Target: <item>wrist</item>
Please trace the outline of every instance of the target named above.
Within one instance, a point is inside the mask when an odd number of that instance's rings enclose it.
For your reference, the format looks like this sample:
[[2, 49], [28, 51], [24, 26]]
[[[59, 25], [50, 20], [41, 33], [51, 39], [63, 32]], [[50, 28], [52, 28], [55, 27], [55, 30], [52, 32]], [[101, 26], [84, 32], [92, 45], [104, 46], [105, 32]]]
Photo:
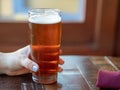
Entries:
[[17, 57], [16, 53], [12, 52], [10, 53], [6, 53], [0, 52], [0, 74], [7, 74], [7, 75], [20, 67], [18, 60], [19, 61], [18, 59], [17, 61]]

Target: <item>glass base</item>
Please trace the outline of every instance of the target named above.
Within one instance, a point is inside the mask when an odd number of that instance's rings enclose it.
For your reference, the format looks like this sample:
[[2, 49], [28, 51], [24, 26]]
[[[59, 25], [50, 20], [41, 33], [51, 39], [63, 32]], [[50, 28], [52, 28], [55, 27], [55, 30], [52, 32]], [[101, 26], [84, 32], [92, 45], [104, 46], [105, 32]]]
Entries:
[[56, 82], [57, 80], [57, 75], [47, 76], [38, 76], [32, 75], [32, 78], [34, 82], [42, 84], [51, 84]]

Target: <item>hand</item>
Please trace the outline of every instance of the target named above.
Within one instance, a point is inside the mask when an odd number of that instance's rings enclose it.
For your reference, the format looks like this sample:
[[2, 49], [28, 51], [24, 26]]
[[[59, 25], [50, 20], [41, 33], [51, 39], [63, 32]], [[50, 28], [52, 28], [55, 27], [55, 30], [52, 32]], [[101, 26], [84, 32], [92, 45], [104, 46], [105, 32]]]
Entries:
[[[1, 52], [0, 57], [4, 57], [1, 59], [5, 59], [3, 60], [0, 59], [0, 72], [5, 74], [13, 76], [14, 75], [18, 75], [22, 74], [29, 73], [32, 71], [34, 72], [38, 71], [39, 67], [38, 64], [33, 61], [29, 58], [30, 52], [30, 47], [29, 45], [25, 47], [18, 50], [14, 52], [8, 53], [2, 53]], [[62, 59], [59, 59], [58, 63], [62, 65], [64, 62]], [[58, 67], [58, 72], [61, 72], [62, 70], [62, 68], [60, 67]]]

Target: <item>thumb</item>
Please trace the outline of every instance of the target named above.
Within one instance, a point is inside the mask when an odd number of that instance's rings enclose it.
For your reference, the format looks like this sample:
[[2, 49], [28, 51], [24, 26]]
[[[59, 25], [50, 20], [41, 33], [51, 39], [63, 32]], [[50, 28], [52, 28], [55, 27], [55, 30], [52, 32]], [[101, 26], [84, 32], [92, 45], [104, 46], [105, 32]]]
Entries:
[[28, 58], [23, 59], [25, 60], [21, 60], [21, 65], [26, 68], [34, 72], [37, 72], [39, 68], [38, 64], [34, 62]]
[[31, 52], [30, 45], [29, 45], [25, 46], [25, 47], [18, 50], [15, 52], [21, 54], [27, 56], [25, 57], [29, 56], [30, 52]]
[[20, 62], [21, 66], [22, 66], [28, 69], [29, 70], [34, 71], [34, 72], [38, 71], [39, 67], [37, 63], [36, 63], [30, 59], [28, 58], [30, 54], [31, 50], [30, 49], [30, 45], [27, 46], [16, 51], [15, 54], [16, 52], [18, 56], [19, 55], [21, 58]]

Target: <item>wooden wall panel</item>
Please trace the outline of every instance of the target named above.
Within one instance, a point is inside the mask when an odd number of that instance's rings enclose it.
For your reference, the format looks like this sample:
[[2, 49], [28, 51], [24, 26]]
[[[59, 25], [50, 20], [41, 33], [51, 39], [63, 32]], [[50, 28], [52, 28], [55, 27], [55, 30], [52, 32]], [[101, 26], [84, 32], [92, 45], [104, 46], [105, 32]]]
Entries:
[[[63, 26], [62, 43], [61, 47], [63, 51], [62, 55], [63, 54], [70, 54], [89, 55], [115, 55], [116, 39], [116, 33], [117, 29], [116, 29], [118, 6], [118, 1], [120, 0], [87, 0], [86, 11], [86, 17], [85, 22], [81, 23], [75, 22], [70, 22], [64, 23], [63, 21]], [[7, 22], [1, 21], [0, 24], [0, 51], [4, 51], [6, 52], [15, 50], [20, 48], [28, 44], [29, 44], [29, 30], [28, 23], [26, 22]], [[120, 46], [119, 42], [118, 43]], [[118, 37], [119, 39], [119, 36]]]
[[28, 24], [25, 22], [20, 23], [18, 22], [0, 22], [0, 51], [8, 52], [9, 51], [13, 51], [18, 49], [29, 44], [29, 31]]

